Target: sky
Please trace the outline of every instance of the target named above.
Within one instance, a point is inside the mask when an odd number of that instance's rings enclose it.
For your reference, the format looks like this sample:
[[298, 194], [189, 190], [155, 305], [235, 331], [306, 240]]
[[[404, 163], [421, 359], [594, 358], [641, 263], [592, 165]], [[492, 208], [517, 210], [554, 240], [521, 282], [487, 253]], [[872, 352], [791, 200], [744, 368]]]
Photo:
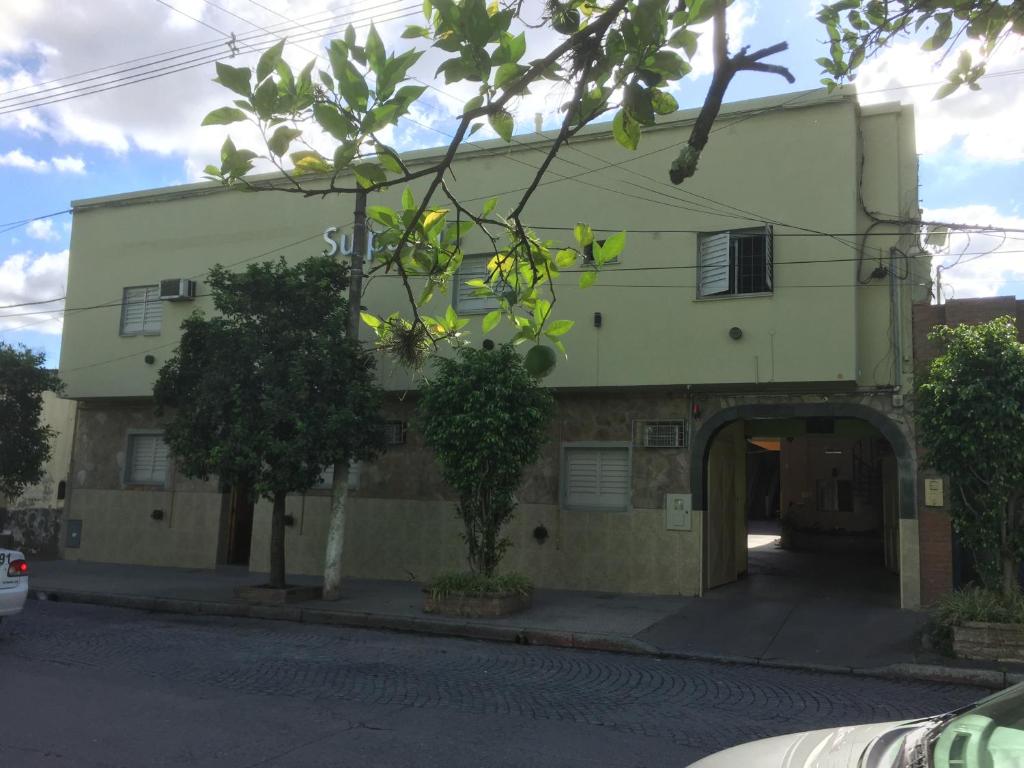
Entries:
[[[225, 129], [199, 127], [205, 113], [228, 102], [223, 88], [211, 82], [216, 58], [238, 66], [254, 66], [260, 49], [287, 35], [286, 59], [299, 68], [351, 21], [362, 34], [373, 18], [389, 50], [412, 45], [399, 37], [406, 25], [421, 23], [420, 3], [413, 0], [100, 0], [20, 0], [6, 6], [0, 32], [0, 340], [45, 352], [49, 366], [58, 362], [71, 227], [71, 200], [198, 181], [205, 165], [217, 161]], [[931, 98], [959, 49], [943, 61], [921, 52], [918, 39], [897, 43], [866, 63], [856, 81], [862, 104], [899, 101], [915, 105], [922, 206], [927, 219], [1023, 230], [1022, 185], [1024, 178], [1024, 43], [1012, 38], [996, 50], [980, 92], [963, 91], [939, 102]], [[794, 72], [795, 85], [762, 73], [740, 73], [729, 88], [728, 102], [817, 87], [822, 72], [813, 59], [826, 54], [823, 30], [813, 17], [819, 3], [808, 0], [735, 0], [729, 11], [730, 46], [762, 47], [787, 40], [790, 49], [772, 59]], [[943, 266], [944, 298], [1024, 294], [1024, 233], [953, 235], [933, 262]], [[445, 144], [461, 105], [473, 94], [468, 86], [437, 84], [387, 138], [400, 150]], [[517, 131], [532, 131], [536, 112], [542, 114], [546, 127], [555, 127], [564, 92], [541, 90], [515, 103]], [[700, 106], [710, 78], [711, 60], [705, 45], [695, 57], [693, 72], [672, 91], [682, 107]], [[539, 56], [560, 39], [552, 30], [529, 31], [527, 59]], [[425, 55], [412, 74], [431, 84], [438, 59], [437, 53]], [[525, 17], [539, 18], [541, 3], [527, 0]]]

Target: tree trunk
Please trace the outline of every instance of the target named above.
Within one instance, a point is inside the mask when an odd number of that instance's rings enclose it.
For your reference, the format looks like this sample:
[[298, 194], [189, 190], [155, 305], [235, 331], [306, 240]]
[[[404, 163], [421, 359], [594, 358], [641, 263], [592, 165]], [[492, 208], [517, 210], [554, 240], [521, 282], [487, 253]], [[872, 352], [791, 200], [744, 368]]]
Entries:
[[280, 589], [285, 588], [285, 528], [286, 492], [275, 491], [274, 495], [271, 525], [270, 550], [270, 572], [269, 587]]
[[334, 472], [332, 484], [332, 503], [326, 545], [324, 577], [323, 600], [339, 600], [341, 595], [343, 558], [344, 554], [346, 511], [348, 492], [348, 479], [349, 467], [348, 463], [337, 462], [334, 466]]
[[1010, 545], [1011, 533], [1010, 527], [1014, 524], [1016, 509], [1016, 499], [1012, 498], [1007, 502], [1003, 521], [1001, 535], [1002, 541], [999, 555], [1001, 566], [1001, 590], [1003, 595], [1008, 597], [1015, 594], [1018, 589], [1018, 571], [1019, 565]]

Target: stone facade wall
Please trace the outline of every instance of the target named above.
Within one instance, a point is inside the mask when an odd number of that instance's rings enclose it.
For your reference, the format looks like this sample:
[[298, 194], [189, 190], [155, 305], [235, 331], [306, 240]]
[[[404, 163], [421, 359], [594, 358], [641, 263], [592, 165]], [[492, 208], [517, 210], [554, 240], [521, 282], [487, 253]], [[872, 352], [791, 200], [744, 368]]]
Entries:
[[218, 549], [222, 498], [215, 480], [193, 480], [177, 474], [171, 458], [166, 487], [134, 486], [125, 482], [125, 466], [128, 436], [131, 430], [161, 430], [162, 426], [149, 402], [127, 403], [123, 402], [86, 402], [81, 404], [75, 438], [65, 519], [81, 521], [81, 536], [79, 548], [65, 548], [63, 554], [66, 559], [203, 568], [215, 567]]
[[[948, 509], [949, 479], [928, 471], [926, 454], [919, 444], [917, 450], [921, 469], [919, 503], [922, 603], [928, 606], [953, 589], [953, 535]], [[919, 376], [925, 373], [930, 362], [941, 353], [941, 346], [927, 338], [935, 325], [980, 324], [1005, 315], [1015, 318], [1019, 338], [1024, 340], [1024, 302], [1011, 296], [951, 300], [941, 305], [918, 304], [913, 307], [914, 366]], [[932, 507], [925, 505], [924, 484], [928, 478], [942, 479], [945, 491], [943, 507]]]

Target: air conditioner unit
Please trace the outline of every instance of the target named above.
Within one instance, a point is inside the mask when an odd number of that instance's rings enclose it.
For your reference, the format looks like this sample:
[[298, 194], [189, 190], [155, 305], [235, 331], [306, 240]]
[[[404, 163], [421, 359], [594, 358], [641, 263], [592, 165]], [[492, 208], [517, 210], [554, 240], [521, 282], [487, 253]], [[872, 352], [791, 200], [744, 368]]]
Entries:
[[173, 278], [160, 281], [160, 300], [177, 301], [191, 300], [195, 298], [196, 285], [195, 281], [185, 278]]
[[686, 423], [681, 421], [644, 422], [642, 426], [642, 445], [647, 448], [678, 448], [685, 447], [687, 443], [687, 436]]

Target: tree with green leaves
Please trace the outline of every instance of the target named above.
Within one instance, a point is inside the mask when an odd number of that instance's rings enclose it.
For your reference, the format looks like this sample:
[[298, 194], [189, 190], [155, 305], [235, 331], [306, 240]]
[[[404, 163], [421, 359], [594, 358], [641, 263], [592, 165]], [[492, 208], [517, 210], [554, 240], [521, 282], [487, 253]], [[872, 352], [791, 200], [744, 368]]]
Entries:
[[458, 493], [458, 513], [463, 522], [468, 561], [473, 574], [492, 577], [509, 542], [500, 536], [504, 526], [512, 518], [516, 504], [515, 494], [521, 483], [524, 469], [537, 460], [546, 438], [546, 429], [554, 407], [551, 393], [540, 386], [512, 345], [503, 345], [491, 350], [459, 347], [455, 359], [436, 357], [437, 373], [421, 386], [417, 411], [419, 427], [440, 464], [442, 477]]
[[63, 389], [57, 372], [44, 368], [45, 357], [23, 346], [15, 347], [0, 341], [0, 499], [18, 497], [26, 487], [41, 480], [44, 466], [51, 456], [50, 442], [57, 433], [42, 421], [43, 394], [48, 391], [58, 393]]
[[374, 362], [370, 353], [348, 337], [347, 266], [320, 255], [290, 266], [283, 260], [251, 265], [238, 274], [216, 265], [207, 277], [217, 315], [209, 318], [197, 311], [183, 323], [180, 345], [161, 370], [153, 391], [159, 414], [167, 416], [165, 438], [179, 468], [187, 477], [213, 477], [271, 501], [270, 587], [285, 587], [285, 503], [288, 493], [304, 491], [316, 485], [328, 465], [372, 458], [382, 449], [383, 431], [379, 413], [381, 394], [374, 380]]
[[[254, 124], [262, 137], [262, 148], [238, 148], [229, 137], [223, 144], [220, 164], [206, 167], [209, 178], [225, 183], [315, 197], [406, 187], [400, 209], [372, 205], [368, 212], [379, 231], [372, 272], [396, 273], [404, 283], [409, 311], [384, 318], [365, 317], [377, 333], [379, 344], [419, 365], [439, 340], [460, 335], [467, 321], [445, 310], [431, 313], [427, 304], [449, 286], [462, 259], [461, 242], [471, 228], [483, 234], [492, 255], [487, 276], [472, 287], [481, 296], [496, 296], [501, 309], [484, 320], [484, 333], [503, 318], [514, 325], [516, 342], [548, 343], [564, 353], [561, 337], [572, 324], [552, 314], [558, 270], [575, 263], [580, 252], [594, 248], [580, 286], [591, 285], [610, 255], [596, 246], [585, 224], [569, 249], [538, 237], [522, 216], [560, 148], [586, 126], [610, 115], [613, 135], [622, 146], [636, 150], [643, 130], [678, 108], [671, 88], [688, 74], [700, 46], [710, 46], [715, 68], [698, 117], [665, 174], [677, 185], [694, 174], [732, 79], [740, 72], [759, 72], [794, 80], [788, 69], [768, 60], [788, 50], [785, 40], [758, 50], [730, 51], [726, 11], [732, 0], [546, 0], [537, 19], [535, 7], [516, 0], [424, 0], [424, 24], [408, 26], [402, 37], [427, 44], [444, 56], [435, 74], [447, 84], [472, 83], [478, 91], [464, 105], [451, 141], [435, 160], [409, 167], [399, 150], [383, 141], [383, 129], [397, 125], [430, 86], [409, 74], [425, 51], [416, 47], [390, 53], [373, 25], [361, 42], [352, 27], [328, 45], [329, 68], [315, 73], [313, 61], [296, 73], [282, 57], [283, 41], [264, 52], [254, 70], [217, 63], [217, 81], [237, 96], [232, 103], [207, 114], [204, 125]], [[830, 37], [830, 56], [821, 58], [827, 87], [853, 77], [861, 63], [897, 37], [922, 29], [930, 33], [924, 50], [944, 53], [965, 37], [981, 42], [983, 58], [1008, 36], [1022, 33], [1024, 4], [984, 0], [843, 0], [825, 5], [819, 15]], [[485, 123], [505, 142], [512, 142], [515, 126], [511, 109], [517, 99], [546, 82], [559, 84], [566, 94], [561, 123], [532, 181], [514, 201], [488, 200], [480, 209], [463, 204], [447, 179], [458, 150]], [[941, 96], [964, 84], [975, 88], [985, 66], [962, 56]], [[540, 25], [554, 29], [562, 38], [548, 50], [528, 56], [526, 29]], [[334, 149], [322, 153], [308, 140], [311, 126], [333, 139]], [[257, 159], [270, 164], [280, 172], [273, 180], [251, 178]], [[426, 186], [416, 197], [407, 186], [413, 182]]]
[[951, 487], [950, 507], [953, 524], [963, 543], [974, 553], [984, 585], [1010, 595], [1017, 591], [1017, 573], [1024, 554], [1024, 367], [1024, 345], [1018, 340], [1015, 322], [1008, 316], [982, 324], [935, 328], [931, 338], [944, 344], [945, 352], [934, 360], [917, 391], [915, 418], [928, 465], [949, 476]]

